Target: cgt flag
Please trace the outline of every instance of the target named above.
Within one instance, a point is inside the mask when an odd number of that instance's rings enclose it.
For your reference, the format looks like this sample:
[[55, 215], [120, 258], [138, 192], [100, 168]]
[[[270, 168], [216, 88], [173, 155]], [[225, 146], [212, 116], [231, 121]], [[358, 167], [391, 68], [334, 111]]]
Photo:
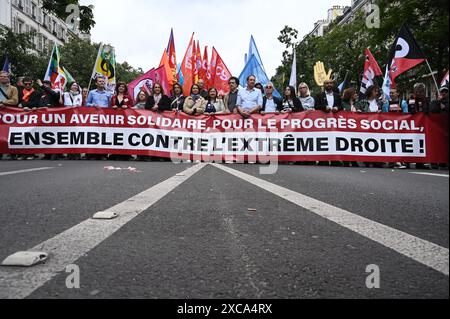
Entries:
[[367, 48], [365, 51], [365, 57], [364, 72], [361, 85], [360, 92], [363, 96], [366, 92], [367, 88], [368, 88], [374, 84], [374, 79], [378, 76], [382, 76], [383, 74], [377, 62], [373, 56], [370, 50]]
[[206, 46], [205, 45], [204, 52], [202, 59], [201, 67], [199, 73], [199, 78], [205, 81], [205, 89], [209, 89], [208, 82], [207, 74], [208, 70], [208, 49], [207, 51], [208, 47]]
[[57, 90], [62, 92], [67, 82], [67, 78], [64, 71], [60, 66], [60, 56], [58, 47], [56, 42], [53, 47], [49, 62], [45, 76], [43, 80], [51, 81], [52, 89]]
[[220, 56], [215, 48], [213, 46], [213, 55], [216, 59], [215, 68], [214, 67], [215, 72], [212, 74], [213, 84], [211, 87], [213, 87], [217, 89], [219, 95], [224, 95], [228, 93], [229, 91], [228, 81], [229, 79], [232, 75], [231, 73]]
[[423, 53], [416, 41], [412, 33], [408, 27], [404, 23], [400, 30], [399, 34], [392, 47], [390, 53], [388, 65], [389, 67], [389, 74], [391, 81], [391, 86], [395, 88], [395, 81], [398, 76], [405, 72], [426, 61], [426, 58]]

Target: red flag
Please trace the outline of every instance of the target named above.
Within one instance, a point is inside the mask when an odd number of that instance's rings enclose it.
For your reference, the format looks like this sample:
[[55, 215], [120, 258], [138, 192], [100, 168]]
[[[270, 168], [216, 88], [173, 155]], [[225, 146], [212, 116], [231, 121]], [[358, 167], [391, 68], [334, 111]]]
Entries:
[[360, 91], [363, 95], [366, 92], [367, 88], [373, 85], [374, 84], [373, 80], [374, 80], [376, 76], [382, 76], [383, 74], [377, 62], [369, 49], [365, 49], [365, 57], [364, 72]]
[[207, 87], [209, 88], [214, 87], [214, 76], [216, 71], [217, 57], [217, 52], [213, 47], [211, 59], [209, 64], [208, 67], [206, 76], [207, 80]]
[[201, 71], [202, 65], [202, 57], [200, 49], [199, 40], [197, 41], [196, 52], [196, 84], [200, 78]]
[[169, 41], [167, 49], [168, 59], [169, 65], [173, 79], [172, 81], [173, 83], [178, 81], [177, 66], [176, 54], [175, 47], [173, 31], [171, 28], [171, 32]]
[[173, 78], [173, 75], [171, 67], [170, 68], [169, 58], [168, 54], [166, 50], [164, 50], [159, 66], [165, 67], [164, 68], [166, 72], [166, 76], [169, 87], [172, 87], [176, 80], [176, 79]]
[[403, 25], [395, 42], [391, 49], [389, 61], [389, 72], [392, 84], [392, 87], [395, 87], [395, 79], [400, 75], [405, 72], [426, 61], [426, 59], [423, 53], [417, 43], [412, 33], [406, 25]]
[[192, 57], [193, 73], [193, 82], [194, 84], [198, 82], [198, 73], [197, 58], [197, 45], [195, 40], [193, 43], [193, 53]]
[[129, 93], [134, 103], [139, 92], [143, 91], [147, 92], [150, 96], [152, 93], [153, 84], [157, 83], [161, 84], [163, 90], [166, 95], [170, 93], [170, 89], [167, 78], [166, 70], [163, 65], [157, 69], [152, 68], [152, 69], [135, 80], [131, 82], [128, 86]]
[[204, 54], [203, 54], [201, 66], [199, 74], [199, 78], [204, 80], [205, 84], [205, 89], [209, 89], [207, 76], [208, 68], [208, 55], [207, 46], [205, 46], [204, 50]]
[[166, 95], [170, 96], [171, 86], [170, 88], [169, 82], [168, 80], [165, 66], [162, 66], [154, 70], [154, 81], [155, 83], [159, 83], [161, 85], [165, 95]]
[[182, 60], [181, 70], [183, 81], [183, 91], [185, 95], [190, 95], [190, 89], [194, 82], [194, 73], [193, 54], [194, 48], [193, 39], [194, 33], [193, 33], [189, 44], [184, 57], [183, 62]]
[[217, 58], [215, 68], [215, 72], [213, 78], [214, 79], [213, 83], [213, 87], [215, 87], [220, 95], [224, 95], [228, 93], [229, 91], [228, 81], [231, 76], [231, 72], [230, 72], [222, 59], [215, 49], [214, 47], [213, 49], [213, 57], [215, 54]]

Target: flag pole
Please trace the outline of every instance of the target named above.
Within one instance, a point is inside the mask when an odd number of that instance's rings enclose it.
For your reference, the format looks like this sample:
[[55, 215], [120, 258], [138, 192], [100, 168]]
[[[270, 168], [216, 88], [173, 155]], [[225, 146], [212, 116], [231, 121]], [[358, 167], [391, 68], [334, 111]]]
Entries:
[[429, 63], [428, 59], [425, 59], [425, 60], [427, 64], [433, 79], [436, 87], [437, 93], [438, 95], [439, 93], [439, 87], [436, 79], [434, 75], [431, 67]]

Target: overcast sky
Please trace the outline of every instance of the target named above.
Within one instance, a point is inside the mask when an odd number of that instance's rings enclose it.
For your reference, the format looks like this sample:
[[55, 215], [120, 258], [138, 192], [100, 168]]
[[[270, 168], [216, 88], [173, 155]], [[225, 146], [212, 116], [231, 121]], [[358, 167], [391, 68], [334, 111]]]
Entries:
[[350, 5], [351, 0], [197, 0], [81, 0], [81, 4], [91, 4], [95, 6], [94, 12], [96, 25], [92, 32], [92, 41], [112, 44], [116, 49], [117, 61], [122, 62], [126, 61], [135, 67], [141, 67], [146, 71], [159, 63], [163, 50], [167, 45], [171, 27], [174, 29], [176, 51], [178, 64], [182, 61], [192, 32], [195, 32], [195, 39], [200, 40], [202, 55], [204, 44], [216, 48], [232, 73], [238, 77], [244, 66], [244, 54], [248, 52], [250, 35], [253, 34], [269, 77], [273, 76], [277, 67], [281, 63], [284, 47], [277, 39], [284, 26], [288, 25], [298, 30], [301, 38], [313, 29], [314, 22], [326, 18], [328, 9], [335, 5]]

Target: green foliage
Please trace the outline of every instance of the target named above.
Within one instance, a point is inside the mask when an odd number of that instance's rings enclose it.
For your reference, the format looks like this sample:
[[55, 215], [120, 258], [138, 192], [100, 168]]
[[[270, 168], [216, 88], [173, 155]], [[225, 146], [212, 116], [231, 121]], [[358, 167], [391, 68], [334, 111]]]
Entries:
[[88, 6], [83, 6], [79, 5], [79, 4], [79, 0], [43, 0], [43, 8], [45, 11], [53, 13], [63, 20], [64, 20], [68, 17], [69, 13], [66, 12], [66, 7], [71, 4], [75, 4], [79, 6], [80, 10], [80, 28], [81, 32], [86, 33], [90, 33], [91, 29], [95, 26], [96, 23], [94, 19], [93, 11], [94, 7], [92, 5]]
[[[46, 71], [50, 54], [37, 54], [34, 50], [33, 44], [31, 41], [31, 34], [15, 34], [9, 29], [4, 29], [0, 28], [0, 53], [1, 63], [3, 63], [3, 52], [6, 52], [12, 65], [13, 81], [16, 81], [18, 76], [29, 76], [35, 79], [43, 79]], [[98, 54], [99, 44], [92, 44], [88, 41], [79, 39], [75, 37], [71, 37], [68, 43], [60, 47], [61, 65], [66, 68], [81, 86], [86, 87], [88, 86], [95, 62]], [[116, 64], [116, 68], [117, 80], [129, 83], [139, 76], [143, 74], [143, 70], [134, 68], [126, 62]]]
[[[362, 77], [365, 48], [369, 48], [378, 62], [382, 70], [386, 67], [389, 51], [396, 36], [402, 24], [406, 22], [412, 31], [417, 41], [427, 57], [433, 69], [438, 71], [437, 79], [441, 79], [448, 68], [449, 50], [448, 34], [449, 24], [449, 2], [445, 0], [405, 0], [399, 1], [379, 0], [375, 2], [380, 8], [381, 28], [368, 29], [365, 24], [365, 18], [362, 13], [352, 22], [345, 25], [332, 27], [332, 31], [319, 38], [309, 36], [298, 43], [295, 43], [296, 30], [286, 27], [281, 31], [281, 36], [277, 39], [289, 48], [296, 44], [298, 82], [305, 82], [313, 88], [314, 94], [319, 91], [314, 82], [313, 67], [316, 61], [323, 61], [327, 69], [333, 69], [336, 80], [340, 83], [348, 71], [348, 79], [359, 85]], [[430, 73], [425, 63], [398, 77], [398, 83], [401, 89], [410, 88], [415, 81], [423, 80], [423, 76]], [[287, 85], [290, 75], [293, 56], [286, 51], [283, 55], [282, 65], [278, 68], [273, 80], [278, 87], [283, 87]]]
[[31, 34], [14, 34], [11, 29], [5, 28], [0, 28], [0, 57], [2, 66], [4, 60], [3, 53], [5, 52], [7, 55], [11, 64], [12, 74], [13, 75], [12, 80], [16, 81], [19, 76], [30, 76], [36, 79], [37, 78], [43, 79], [47, 68], [48, 59], [42, 56], [32, 52], [34, 46], [32, 42]]
[[134, 68], [126, 62], [121, 63], [123, 64], [117, 64], [116, 69], [117, 78], [121, 81], [126, 82], [124, 83], [129, 83], [131, 82], [143, 74], [145, 72], [140, 68], [136, 69]]

